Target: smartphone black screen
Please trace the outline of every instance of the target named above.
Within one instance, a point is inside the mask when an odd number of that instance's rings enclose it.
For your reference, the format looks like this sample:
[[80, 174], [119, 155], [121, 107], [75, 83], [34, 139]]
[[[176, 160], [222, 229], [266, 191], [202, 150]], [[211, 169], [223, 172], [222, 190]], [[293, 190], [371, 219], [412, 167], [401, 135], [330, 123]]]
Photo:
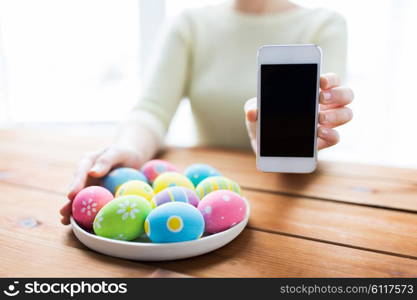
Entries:
[[318, 68], [318, 64], [261, 64], [260, 95], [261, 100], [260, 147], [260, 155], [267, 157], [314, 157], [315, 124], [316, 102]]

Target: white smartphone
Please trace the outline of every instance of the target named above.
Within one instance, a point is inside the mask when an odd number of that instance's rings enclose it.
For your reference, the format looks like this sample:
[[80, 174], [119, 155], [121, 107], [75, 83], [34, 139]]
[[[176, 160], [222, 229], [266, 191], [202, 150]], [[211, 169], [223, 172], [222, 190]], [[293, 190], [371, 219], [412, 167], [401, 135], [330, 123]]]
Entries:
[[315, 170], [317, 163], [317, 129], [319, 98], [319, 84], [322, 52], [317, 45], [267, 45], [258, 49], [258, 74], [257, 99], [258, 111], [257, 134], [257, 166], [259, 170], [266, 172], [301, 173], [309, 173]]

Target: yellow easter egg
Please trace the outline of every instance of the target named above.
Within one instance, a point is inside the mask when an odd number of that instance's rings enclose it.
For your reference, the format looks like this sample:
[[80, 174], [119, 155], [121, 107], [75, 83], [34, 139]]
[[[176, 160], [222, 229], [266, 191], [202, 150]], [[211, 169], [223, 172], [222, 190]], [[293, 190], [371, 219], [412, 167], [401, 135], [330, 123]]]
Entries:
[[166, 172], [161, 174], [154, 180], [153, 184], [154, 192], [155, 194], [169, 187], [180, 186], [188, 188], [194, 191], [195, 189], [193, 183], [185, 176], [179, 173], [175, 172]]
[[116, 193], [116, 197], [129, 195], [133, 195], [140, 196], [144, 198], [150, 202], [152, 204], [151, 200], [154, 196], [154, 193], [152, 187], [148, 184], [142, 181], [138, 180], [132, 180], [123, 184], [117, 189]]

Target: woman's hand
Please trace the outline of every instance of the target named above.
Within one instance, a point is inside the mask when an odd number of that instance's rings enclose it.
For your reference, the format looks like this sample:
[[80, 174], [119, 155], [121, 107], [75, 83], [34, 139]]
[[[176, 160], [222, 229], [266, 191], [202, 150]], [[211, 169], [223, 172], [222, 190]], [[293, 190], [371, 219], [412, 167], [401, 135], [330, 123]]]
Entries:
[[125, 166], [135, 168], [139, 168], [142, 163], [142, 157], [136, 151], [118, 146], [111, 146], [111, 147], [92, 153], [85, 154], [81, 160], [67, 195], [68, 200], [66, 204], [61, 208], [60, 212], [62, 216], [61, 222], [65, 225], [69, 224], [69, 219], [71, 214], [72, 202], [78, 192], [87, 186], [98, 184], [100, 178], [104, 176], [115, 166]]
[[[320, 79], [320, 103], [318, 135], [317, 145], [319, 150], [338, 144], [339, 138], [338, 132], [333, 128], [351, 121], [353, 115], [351, 109], [345, 106], [351, 103], [354, 97], [352, 90], [348, 87], [340, 86], [340, 81], [337, 75], [329, 73], [321, 76]], [[246, 124], [252, 147], [256, 153], [256, 133], [257, 107], [256, 98], [252, 98], [246, 102], [244, 108], [246, 116]]]

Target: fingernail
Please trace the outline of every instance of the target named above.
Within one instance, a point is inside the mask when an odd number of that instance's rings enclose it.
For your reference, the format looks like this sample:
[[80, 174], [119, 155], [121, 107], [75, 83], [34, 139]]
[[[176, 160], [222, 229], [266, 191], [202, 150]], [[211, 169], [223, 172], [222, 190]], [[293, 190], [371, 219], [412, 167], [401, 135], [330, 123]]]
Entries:
[[96, 164], [98, 165], [94, 165], [92, 169], [89, 171], [94, 172], [96, 173], [99, 172], [103, 169], [103, 166], [100, 164]]
[[254, 110], [249, 110], [251, 111], [248, 111], [247, 115], [249, 123], [250, 121], [251, 123], [256, 121], [256, 112]]
[[320, 130], [323, 135], [328, 135], [329, 134], [329, 130], [327, 128], [323, 127], [322, 126]]
[[323, 102], [330, 102], [332, 96], [330, 92], [323, 92]]
[[345, 119], [348, 120], [352, 119], [352, 111], [345, 111]]

